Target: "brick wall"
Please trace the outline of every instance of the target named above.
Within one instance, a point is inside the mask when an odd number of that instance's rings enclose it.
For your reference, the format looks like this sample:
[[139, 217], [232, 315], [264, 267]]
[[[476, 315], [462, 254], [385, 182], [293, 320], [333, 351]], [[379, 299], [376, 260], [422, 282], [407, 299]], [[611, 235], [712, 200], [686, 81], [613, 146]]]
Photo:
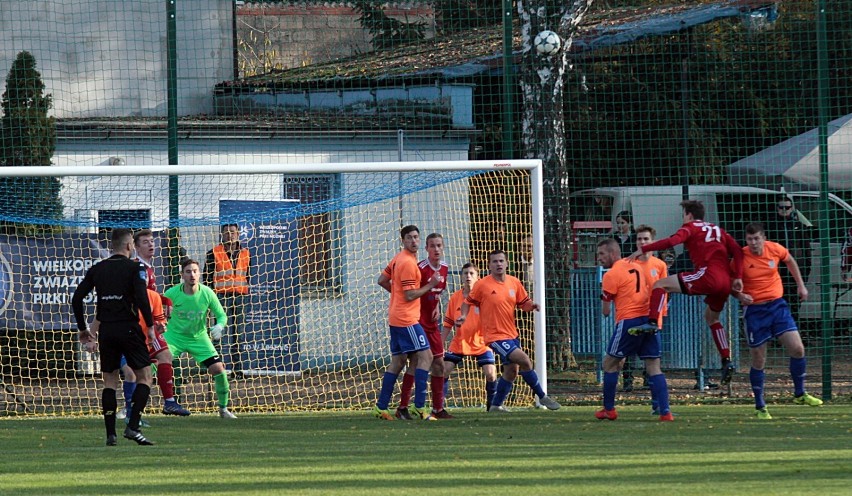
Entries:
[[[240, 49], [240, 76], [246, 75], [248, 70], [259, 74], [271, 69], [287, 69], [352, 56], [372, 50], [369, 33], [363, 29], [358, 21], [358, 13], [344, 3], [330, 2], [309, 4], [300, 2], [282, 2], [273, 4], [245, 4], [237, 8], [237, 33]], [[426, 37], [433, 37], [435, 32], [434, 12], [431, 6], [395, 4], [384, 10], [387, 15], [405, 22], [422, 22], [426, 24]]]

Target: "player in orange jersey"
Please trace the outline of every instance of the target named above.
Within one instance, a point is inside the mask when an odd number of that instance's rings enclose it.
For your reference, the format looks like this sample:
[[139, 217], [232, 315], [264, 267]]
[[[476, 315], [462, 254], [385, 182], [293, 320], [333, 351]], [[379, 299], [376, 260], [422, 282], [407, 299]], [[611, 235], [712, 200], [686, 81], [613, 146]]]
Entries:
[[450, 298], [443, 323], [442, 339], [446, 341], [454, 327], [456, 328], [454, 336], [443, 358], [445, 385], [448, 386], [450, 376], [456, 365], [462, 361], [465, 356], [476, 357], [477, 365], [481, 367], [486, 380], [486, 410], [490, 407], [496, 388], [497, 374], [494, 354], [485, 344], [481, 329], [479, 314], [481, 310], [477, 307], [471, 308], [463, 325], [458, 328], [455, 324], [456, 320], [460, 315], [462, 305], [472, 289], [479, 279], [479, 268], [474, 264], [470, 262], [463, 265], [461, 273], [463, 288], [455, 292]]
[[[616, 326], [607, 346], [603, 366], [604, 373], [603, 388], [603, 408], [595, 413], [596, 418], [614, 420], [618, 417], [615, 407], [615, 395], [620, 369], [626, 357], [636, 354], [644, 361], [655, 411], [663, 422], [673, 420], [669, 405], [667, 383], [660, 366], [661, 346], [660, 336], [656, 333], [646, 333], [632, 335], [626, 331], [631, 327], [648, 321], [648, 304], [653, 283], [667, 276], [667, 265], [649, 252], [631, 262], [621, 258], [621, 252], [616, 240], [609, 239], [599, 242], [597, 250], [598, 263], [609, 270], [602, 279], [601, 310], [604, 316], [611, 315], [613, 302], [616, 308]], [[652, 242], [655, 229], [642, 225], [636, 229], [636, 243], [639, 248]]]
[[[426, 284], [436, 272], [442, 278], [442, 282], [434, 287], [420, 298], [420, 317], [419, 322], [424, 331], [428, 341], [433, 358], [430, 370], [431, 375], [430, 384], [432, 395], [432, 416], [437, 419], [450, 419], [454, 417], [443, 409], [445, 388], [444, 371], [444, 349], [440, 326], [440, 299], [446, 288], [449, 267], [443, 259], [444, 247], [443, 235], [436, 233], [431, 233], [426, 238], [426, 245], [427, 257], [418, 263], [422, 284]], [[414, 369], [410, 365], [404, 374], [400, 392], [400, 403], [395, 413], [396, 418], [408, 420], [412, 420], [408, 407], [414, 382]]]
[[471, 307], [479, 306], [480, 310], [480, 321], [485, 343], [501, 356], [503, 367], [503, 374], [497, 381], [496, 391], [488, 412], [509, 412], [502, 404], [512, 389], [514, 381], [519, 373], [539, 399], [540, 404], [551, 410], [559, 409], [561, 405], [546, 394], [533, 367], [533, 361], [520, 346], [519, 336], [515, 320], [515, 308], [528, 312], [540, 310], [540, 306], [530, 298], [520, 280], [506, 273], [507, 265], [506, 252], [497, 249], [489, 254], [489, 275], [479, 281], [472, 289], [462, 306], [460, 315], [456, 321], [456, 326], [463, 326]]
[[388, 315], [390, 331], [391, 362], [383, 376], [381, 390], [373, 411], [374, 416], [383, 420], [395, 420], [395, 416], [387, 410], [399, 375], [406, 363], [410, 361], [415, 368], [415, 379], [414, 406], [409, 409], [411, 414], [425, 420], [434, 420], [425, 407], [429, 371], [432, 361], [432, 355], [424, 330], [419, 323], [420, 315], [420, 297], [429, 292], [444, 280], [439, 273], [435, 273], [427, 284], [421, 286], [421, 273], [416, 259], [420, 241], [419, 230], [415, 225], [407, 225], [400, 230], [403, 247], [383, 271], [378, 279], [377, 284], [391, 293]]
[[820, 406], [823, 401], [808, 394], [805, 390], [806, 362], [804, 346], [784, 295], [783, 283], [778, 271], [780, 262], [784, 262], [797, 285], [798, 296], [803, 302], [808, 298], [808, 292], [796, 261], [783, 245], [766, 240], [763, 226], [757, 222], [746, 226], [746, 245], [744, 249], [743, 290], [735, 295], [743, 305], [743, 315], [752, 363], [749, 376], [755, 400], [756, 415], [758, 419], [767, 420], [772, 418], [767, 410], [763, 394], [765, 375], [766, 343], [775, 337], [783, 346], [789, 356], [789, 371], [794, 384], [794, 403], [803, 405]]

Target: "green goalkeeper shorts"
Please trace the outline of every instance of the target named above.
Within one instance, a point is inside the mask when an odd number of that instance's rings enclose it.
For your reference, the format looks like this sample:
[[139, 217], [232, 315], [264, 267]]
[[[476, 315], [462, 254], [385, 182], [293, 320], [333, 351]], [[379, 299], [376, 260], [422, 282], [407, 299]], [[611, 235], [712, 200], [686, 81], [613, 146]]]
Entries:
[[211, 358], [220, 356], [219, 355], [206, 332], [194, 334], [190, 336], [167, 331], [164, 336], [171, 352], [175, 358], [186, 352], [191, 355], [199, 365], [200, 364]]

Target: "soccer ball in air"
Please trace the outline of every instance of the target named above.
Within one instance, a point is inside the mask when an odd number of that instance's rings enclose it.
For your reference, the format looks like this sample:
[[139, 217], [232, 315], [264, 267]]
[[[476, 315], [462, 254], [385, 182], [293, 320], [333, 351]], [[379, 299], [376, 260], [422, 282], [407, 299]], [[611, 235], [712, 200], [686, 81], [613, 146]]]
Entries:
[[549, 56], [558, 52], [561, 47], [561, 40], [558, 34], [552, 31], [546, 30], [537, 34], [534, 40], [533, 45], [537, 53], [542, 55]]

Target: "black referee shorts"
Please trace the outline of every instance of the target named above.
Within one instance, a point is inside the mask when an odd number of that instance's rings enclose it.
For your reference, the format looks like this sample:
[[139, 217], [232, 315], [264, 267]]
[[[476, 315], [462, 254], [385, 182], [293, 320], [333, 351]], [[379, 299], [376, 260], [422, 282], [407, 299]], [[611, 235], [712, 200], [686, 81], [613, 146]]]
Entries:
[[129, 366], [135, 370], [150, 366], [151, 362], [148, 351], [144, 334], [138, 322], [100, 322], [98, 339], [102, 372], [107, 373], [112, 372], [120, 368], [121, 357], [124, 356]]

